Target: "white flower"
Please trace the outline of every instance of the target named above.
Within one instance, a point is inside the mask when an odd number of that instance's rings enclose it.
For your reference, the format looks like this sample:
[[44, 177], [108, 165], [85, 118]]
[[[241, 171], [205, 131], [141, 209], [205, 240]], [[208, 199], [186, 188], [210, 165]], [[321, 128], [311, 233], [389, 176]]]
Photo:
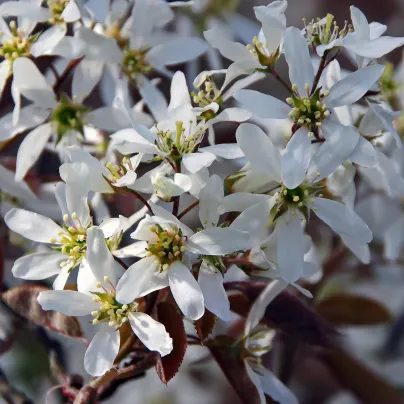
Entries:
[[286, 19], [284, 13], [287, 6], [287, 1], [275, 1], [266, 6], [254, 7], [256, 18], [262, 23], [262, 28], [258, 36], [253, 38], [253, 44], [246, 47], [240, 43], [235, 43], [228, 39], [218, 30], [209, 30], [204, 32], [205, 37], [212, 47], [217, 48], [223, 56], [235, 62], [229, 68], [229, 82], [241, 74], [250, 74], [259, 69], [265, 69], [276, 61], [280, 54], [284, 33], [286, 29]]
[[276, 332], [265, 327], [257, 326], [263, 317], [267, 306], [287, 287], [287, 283], [281, 280], [277, 280], [269, 284], [255, 301], [250, 311], [245, 324], [244, 332], [246, 355], [244, 359], [249, 377], [256, 387], [260, 396], [261, 404], [267, 403], [265, 395], [267, 395], [280, 404], [298, 404], [298, 400], [295, 396], [273, 373], [263, 366], [260, 357], [271, 349], [271, 344]]
[[[84, 278], [81, 273], [85, 270], [86, 263], [87, 233], [88, 228], [92, 226], [92, 222], [86, 196], [78, 190], [59, 182], [55, 188], [55, 195], [63, 217], [63, 223], [61, 227], [49, 218], [36, 213], [21, 209], [12, 209], [6, 214], [4, 219], [8, 227], [13, 231], [35, 242], [50, 245], [50, 249], [40, 252], [27, 255], [16, 260], [12, 269], [14, 276], [28, 280], [43, 279], [57, 275], [53, 285], [55, 289], [63, 289], [69, 275], [75, 267], [79, 266], [78, 285], [79, 291], [84, 286], [81, 282]], [[122, 230], [118, 227], [105, 226], [105, 235], [111, 248], [116, 249]]]
[[152, 176], [151, 179], [156, 195], [163, 201], [171, 201], [172, 197], [179, 196], [184, 193], [190, 191], [192, 184], [192, 179], [188, 176], [184, 174], [179, 173], [175, 173], [169, 174], [159, 171]]
[[206, 122], [203, 120], [198, 122], [199, 112], [195, 112], [192, 107], [183, 72], [177, 72], [173, 79], [171, 87], [171, 101], [169, 106], [161, 105], [160, 114], [164, 119], [160, 121], [150, 130], [141, 125], [135, 125], [133, 129], [121, 130], [111, 136], [117, 150], [123, 154], [142, 153], [155, 155], [160, 159], [164, 159], [172, 165], [177, 166], [180, 161], [186, 170], [193, 174], [204, 168], [209, 167], [217, 157], [232, 159], [244, 156], [236, 144], [225, 144], [203, 147], [199, 147], [203, 139], [208, 126], [220, 120], [235, 119], [225, 112], [218, 115], [216, 120]]
[[[359, 141], [360, 137], [356, 128], [343, 126], [333, 121], [330, 115], [330, 109], [352, 104], [360, 99], [373, 85], [382, 74], [384, 67], [379, 64], [364, 68], [348, 75], [339, 81], [328, 90], [322, 93], [321, 88], [313, 89], [314, 71], [307, 44], [299, 29], [291, 27], [285, 31], [285, 54], [289, 67], [289, 74], [292, 85], [293, 92], [287, 100], [289, 105], [271, 96], [251, 90], [241, 90], [235, 93], [235, 98], [247, 106], [250, 111], [264, 118], [281, 119], [291, 117], [295, 123], [295, 131], [282, 156], [282, 180], [290, 188], [296, 187], [302, 181], [311, 160], [322, 179], [332, 173], [352, 152]], [[311, 141], [314, 136], [319, 140], [326, 139], [311, 159]]]
[[116, 291], [125, 280], [123, 276], [117, 284], [116, 263], [106, 244], [102, 230], [96, 227], [91, 227], [88, 231], [88, 264], [91, 274], [88, 275], [98, 282], [91, 287], [87, 293], [65, 290], [49, 291], [41, 292], [38, 297], [38, 301], [44, 310], [54, 310], [69, 316], [82, 316], [91, 314], [94, 318], [92, 322], [99, 330], [88, 347], [84, 359], [84, 365], [87, 372], [94, 376], [100, 376], [112, 367], [120, 346], [120, 335], [119, 328], [128, 321], [134, 333], [148, 349], [159, 352], [163, 356], [169, 354], [173, 347], [172, 340], [166, 331], [164, 326], [145, 313], [137, 312], [139, 304], [135, 300], [140, 296], [134, 295], [130, 302], [122, 303], [117, 295]]
[[238, 211], [245, 209], [241, 215], [233, 222], [232, 227], [249, 232], [258, 245], [268, 237], [269, 226], [274, 222], [277, 233], [277, 256], [278, 266], [283, 278], [289, 282], [294, 282], [302, 276], [304, 267], [305, 241], [302, 224], [303, 216], [308, 217], [310, 210], [339, 234], [345, 243], [353, 249], [358, 246], [368, 249], [367, 243], [371, 242], [372, 234], [368, 227], [359, 216], [339, 202], [334, 201], [321, 197], [321, 187], [316, 181], [316, 176], [305, 178], [297, 187], [288, 188], [281, 178], [281, 158], [280, 154], [263, 131], [255, 125], [249, 124], [241, 124], [236, 134], [238, 143], [246, 155], [253, 169], [264, 176], [268, 177], [268, 183], [277, 182], [278, 186], [274, 189], [280, 189], [272, 196], [267, 196], [261, 203], [254, 197], [247, 198], [242, 194], [238, 199], [236, 193], [232, 198], [232, 204], [221, 205], [221, 211], [233, 210]]
[[138, 243], [141, 254], [136, 254], [144, 257], [129, 268], [122, 279], [126, 278], [117, 290], [117, 296], [121, 302], [131, 301], [134, 295], [142, 296], [154, 291], [169, 286], [176, 302], [185, 316], [193, 320], [199, 319], [204, 314], [204, 298], [200, 287], [189, 269], [190, 261], [189, 254], [198, 254], [202, 256], [220, 256], [248, 248], [250, 244], [248, 234], [231, 228], [210, 228], [194, 233], [172, 215], [156, 205], [152, 205], [152, 210], [160, 216], [147, 217], [140, 222], [136, 230], [130, 237], [142, 241]]

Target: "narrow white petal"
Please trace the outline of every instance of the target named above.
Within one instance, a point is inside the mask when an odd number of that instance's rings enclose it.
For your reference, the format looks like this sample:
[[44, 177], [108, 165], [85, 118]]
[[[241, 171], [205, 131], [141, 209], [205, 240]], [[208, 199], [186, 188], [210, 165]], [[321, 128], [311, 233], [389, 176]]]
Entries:
[[121, 304], [130, 303], [137, 298], [168, 286], [168, 281], [167, 274], [163, 272], [160, 272], [156, 262], [156, 257], [150, 256], [151, 257], [146, 257], [138, 261], [127, 269], [122, 277], [119, 281], [117, 287], [117, 299]]
[[110, 288], [110, 285], [104, 282], [104, 277], [106, 276], [114, 286], [116, 283], [116, 273], [115, 269], [118, 264], [117, 264], [107, 246], [102, 230], [95, 226], [94, 226], [87, 230], [87, 247], [86, 258], [91, 269], [98, 281], [108, 288]]
[[12, 171], [7, 169], [0, 164], [0, 187], [2, 191], [10, 195], [23, 199], [36, 199], [36, 197], [29, 187], [26, 182], [22, 181], [15, 181], [15, 173]]
[[358, 8], [354, 6], [350, 7], [351, 14], [351, 18], [353, 25], [355, 34], [358, 36], [358, 39], [363, 40], [369, 40], [370, 38], [370, 29], [369, 24], [366, 17], [362, 11]]
[[204, 152], [202, 153], [195, 153], [187, 154], [183, 156], [182, 162], [188, 171], [193, 174], [205, 167], [209, 167], [213, 162], [216, 158], [216, 156], [209, 152]]
[[305, 248], [305, 242], [302, 224], [299, 215], [286, 214], [279, 218], [276, 224], [276, 231], [278, 235], [277, 246], [277, 259], [280, 273], [283, 278], [290, 283], [296, 282], [302, 275], [303, 271]]
[[210, 255], [222, 255], [229, 254], [236, 251], [251, 248], [251, 242], [248, 233], [231, 228], [225, 228], [215, 227], [213, 228], [205, 229], [191, 236], [186, 243], [186, 247], [197, 254]]
[[140, 241], [131, 244], [127, 246], [113, 252], [113, 255], [119, 258], [124, 258], [135, 257], [144, 258], [146, 253], [147, 244], [148, 243], [144, 241]]
[[170, 265], [168, 272], [169, 285], [174, 298], [180, 309], [185, 316], [193, 320], [201, 318], [204, 313], [204, 300], [202, 292], [197, 282], [188, 268], [183, 264], [177, 261]]
[[322, 198], [315, 198], [315, 202], [313, 204], [314, 211], [317, 216], [332, 228], [335, 232], [352, 237], [359, 242], [368, 243], [372, 240], [372, 234], [369, 228], [363, 220], [354, 212], [345, 207], [344, 205], [338, 202]]
[[342, 239], [344, 243], [361, 262], [365, 264], [369, 264], [370, 262], [370, 252], [369, 245], [366, 243], [361, 243], [352, 237], [341, 234], [341, 239]]
[[120, 341], [120, 333], [111, 328], [111, 330], [105, 331], [100, 331], [95, 335], [87, 349], [84, 359], [84, 366], [86, 371], [93, 376], [101, 376], [106, 372], [113, 367], [113, 363], [119, 351]]
[[404, 245], [404, 216], [401, 215], [392, 225], [388, 228], [383, 237], [385, 250], [384, 254], [388, 260], [395, 260], [399, 257], [401, 252]]
[[43, 108], [53, 108], [56, 104], [55, 95], [53, 90], [32, 60], [24, 57], [18, 57], [13, 64], [13, 73], [14, 77], [13, 84], [19, 91], [23, 95], [28, 99]]
[[55, 279], [52, 285], [53, 289], [58, 291], [60, 290], [64, 290], [66, 284], [71, 272], [72, 266], [71, 264], [67, 265], [66, 265], [61, 268], [59, 273]]
[[87, 200], [87, 192], [84, 192], [80, 189], [78, 189], [67, 184], [66, 187], [66, 197], [67, 207], [70, 214], [76, 213], [77, 216], [80, 223], [83, 228], [86, 228], [90, 220], [90, 211], [89, 206]]
[[251, 118], [252, 114], [252, 113], [241, 108], [238, 108], [235, 107], [231, 108], [227, 108], [221, 112], [214, 118], [209, 121], [209, 125], [212, 125], [219, 122], [243, 122]]
[[188, 88], [185, 77], [184, 73], [178, 70], [174, 75], [171, 82], [170, 97], [170, 103], [167, 110], [174, 110], [175, 108], [179, 108], [187, 105], [191, 106], [191, 101]]
[[38, 39], [38, 40], [33, 43], [31, 50], [32, 56], [38, 57], [44, 54], [49, 54], [56, 45], [65, 37], [67, 30], [67, 26], [64, 24], [55, 24], [50, 28], [45, 31]]
[[42, 253], [35, 253], [20, 257], [15, 262], [12, 269], [12, 272], [15, 277], [27, 280], [39, 280], [44, 279], [59, 273], [61, 269], [60, 264], [63, 261], [68, 257], [58, 252], [44, 252]]
[[300, 30], [294, 27], [289, 27], [285, 32], [284, 40], [285, 56], [287, 62], [289, 66], [289, 75], [291, 83], [297, 85], [300, 94], [305, 94], [305, 85], [307, 84], [311, 87], [314, 77], [314, 71], [307, 42]]
[[92, 271], [88, 263], [87, 259], [83, 258], [83, 259], [78, 270], [77, 279], [77, 288], [78, 292], [86, 294], [90, 294], [90, 291], [97, 291], [96, 284], [97, 284], [97, 280]]
[[159, 352], [163, 356], [169, 354], [173, 348], [173, 343], [172, 339], [167, 332], [163, 324], [158, 322], [145, 313], [137, 312], [130, 315], [129, 320], [133, 331], [143, 344], [150, 350]]
[[240, 148], [239, 145], [230, 143], [225, 143], [227, 144], [218, 144], [210, 146], [199, 148], [200, 153], [201, 152], [208, 152], [213, 154], [216, 156], [221, 157], [227, 159], [234, 159], [239, 158], [244, 156], [244, 154]]
[[324, 100], [324, 102], [327, 106], [327, 108], [333, 108], [345, 105], [350, 105], [357, 101], [366, 94], [367, 91], [375, 84], [382, 74], [384, 70], [385, 66], [377, 64], [363, 68], [347, 75], [333, 86], [331, 87], [329, 95]]
[[300, 185], [306, 175], [306, 171], [309, 165], [311, 153], [311, 140], [308, 136], [308, 131], [306, 127], [300, 127], [288, 143], [282, 156], [281, 164], [282, 166], [282, 180], [287, 188], [292, 189]]
[[257, 194], [250, 193], [244, 192], [237, 192], [224, 197], [223, 201], [218, 208], [218, 212], [221, 214], [228, 212], [242, 212], [246, 209], [261, 202], [266, 201], [271, 198], [269, 195]]
[[145, 103], [149, 108], [151, 112], [157, 121], [160, 121], [166, 119], [167, 109], [167, 102], [162, 92], [144, 76], [140, 76], [138, 81], [139, 85], [139, 91]]
[[9, 16], [24, 17], [30, 19], [34, 21], [43, 22], [47, 21], [50, 17], [50, 10], [47, 8], [40, 7], [35, 4], [30, 4], [26, 2], [18, 1], [8, 1], [0, 5], [0, 15], [5, 17]]
[[87, 97], [92, 91], [99, 81], [102, 75], [104, 64], [99, 61], [93, 60], [89, 60], [84, 58], [78, 65], [74, 71], [72, 83], [72, 93], [74, 97], [77, 97], [77, 101], [81, 101]]
[[228, 321], [230, 317], [230, 303], [223, 285], [223, 275], [217, 270], [213, 270], [207, 266], [202, 262], [199, 272], [198, 282], [204, 297], [205, 307], [214, 314], [224, 321]]
[[241, 103], [252, 113], [262, 118], [275, 119], [284, 119], [288, 118], [288, 115], [291, 110], [290, 106], [274, 97], [254, 90], [247, 90], [243, 89], [238, 91], [234, 93], [234, 98]]
[[203, 188], [201, 188], [199, 195], [200, 204], [199, 207], [199, 217], [202, 224], [205, 228], [209, 227], [213, 227], [217, 225], [219, 219], [218, 206], [222, 203], [224, 196], [224, 192], [223, 183], [219, 176], [215, 175], [212, 175], [207, 182]]
[[63, 11], [64, 12], [60, 15], [66, 23], [77, 21], [81, 16], [80, 11], [77, 5], [74, 0], [70, 0], [69, 2]]
[[373, 167], [377, 165], [378, 161], [377, 154], [374, 147], [367, 139], [360, 135], [359, 141], [349, 158], [352, 162], [365, 167]]
[[163, 66], [183, 63], [198, 57], [207, 50], [207, 45], [202, 39], [194, 37], [187, 38], [178, 38], [152, 48], [146, 55], [147, 59], [154, 65], [161, 65]]
[[21, 209], [12, 209], [4, 216], [4, 221], [11, 230], [33, 241], [44, 243], [49, 243], [51, 238], [58, 239], [58, 234], [62, 229], [52, 220], [46, 217], [33, 212]]
[[254, 169], [276, 181], [279, 181], [281, 177], [281, 157], [279, 152], [272, 143], [270, 139], [261, 128], [253, 124], [243, 123], [237, 128], [236, 135], [237, 142], [243, 152], [250, 162]]
[[16, 169], [16, 173], [15, 177], [17, 181], [22, 180], [29, 170], [35, 163], [37, 161], [49, 139], [52, 134], [52, 123], [46, 123], [39, 126], [33, 130], [25, 137], [18, 150], [17, 156]]
[[79, 292], [68, 290], [53, 290], [41, 292], [38, 296], [38, 302], [45, 311], [51, 310], [59, 312], [68, 316], [84, 316], [89, 314], [93, 311], [99, 309], [99, 303], [94, 302], [91, 296]]

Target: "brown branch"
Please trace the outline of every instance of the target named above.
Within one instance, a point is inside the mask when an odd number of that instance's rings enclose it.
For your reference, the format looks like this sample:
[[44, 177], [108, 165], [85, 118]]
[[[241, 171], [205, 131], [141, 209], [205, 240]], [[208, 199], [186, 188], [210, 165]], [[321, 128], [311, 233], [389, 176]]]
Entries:
[[180, 213], [179, 214], [177, 217], [179, 219], [180, 219], [188, 213], [195, 207], [198, 206], [199, 202], [199, 200], [196, 200]]

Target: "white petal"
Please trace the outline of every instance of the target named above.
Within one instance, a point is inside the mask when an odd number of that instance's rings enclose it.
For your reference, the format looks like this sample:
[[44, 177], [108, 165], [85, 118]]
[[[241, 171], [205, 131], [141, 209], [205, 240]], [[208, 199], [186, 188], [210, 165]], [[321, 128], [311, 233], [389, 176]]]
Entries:
[[173, 110], [176, 108], [182, 107], [185, 105], [191, 105], [191, 101], [188, 88], [186, 82], [185, 75], [181, 71], [177, 71], [174, 75], [171, 82], [170, 97], [170, 103], [167, 110]]
[[347, 247], [352, 251], [361, 262], [365, 264], [369, 264], [370, 262], [370, 251], [369, 246], [367, 243], [363, 243], [357, 242], [357, 240], [351, 237], [347, 236], [341, 234], [341, 238]]
[[244, 109], [240, 108], [232, 107], [234, 108], [227, 108], [221, 112], [214, 118], [209, 121], [209, 125], [212, 125], [219, 122], [243, 122], [251, 118], [252, 114]]
[[399, 257], [404, 244], [404, 216], [401, 215], [392, 225], [388, 228], [383, 237], [385, 246], [385, 250], [384, 254], [388, 260], [395, 260]]
[[264, 393], [280, 404], [299, 404], [298, 400], [294, 394], [270, 371], [263, 367], [259, 367], [259, 377], [261, 382], [261, 386]]
[[53, 108], [56, 104], [55, 95], [52, 89], [44, 77], [34, 63], [34, 62], [27, 58], [23, 57], [18, 57], [13, 64], [13, 72], [14, 76], [13, 85], [27, 98], [42, 108]]
[[239, 158], [244, 156], [244, 154], [240, 148], [239, 145], [230, 143], [225, 143], [227, 144], [218, 144], [210, 146], [199, 148], [200, 153], [201, 152], [208, 152], [213, 154], [216, 156], [221, 157], [227, 159], [234, 159]]
[[[390, 111], [375, 103], [370, 104], [371, 109], [375, 114], [382, 124], [387, 131], [392, 134], [395, 140], [398, 147], [401, 148], [403, 147], [402, 141], [400, 136], [397, 132], [395, 128], [393, 122], [398, 117], [396, 111]], [[374, 134], [373, 130], [371, 133]]]
[[23, 256], [16, 260], [11, 271], [15, 277], [28, 280], [39, 280], [44, 279], [59, 273], [61, 269], [60, 264], [63, 261], [68, 257], [58, 252], [43, 252], [41, 253], [36, 253]]
[[163, 324], [158, 322], [145, 313], [137, 312], [132, 314], [129, 318], [130, 323], [133, 331], [143, 344], [150, 350], [159, 352], [163, 356], [169, 354], [173, 348], [173, 343], [172, 339], [167, 332]]
[[46, 8], [40, 7], [35, 4], [30, 4], [26, 2], [18, 1], [8, 1], [0, 5], [0, 16], [9, 16], [24, 17], [31, 20], [41, 22], [47, 21], [50, 17], [50, 10]]
[[78, 270], [77, 279], [77, 290], [81, 293], [88, 294], [92, 291], [96, 291], [97, 290], [96, 286], [97, 280], [92, 271], [88, 263], [87, 259], [83, 258], [83, 259]]
[[119, 258], [124, 258], [135, 257], [144, 258], [146, 253], [147, 243], [146, 241], [139, 241], [122, 248], [114, 251], [113, 255]]
[[269, 138], [262, 129], [253, 124], [243, 123], [237, 128], [236, 135], [237, 142], [241, 149], [252, 165], [254, 169], [261, 173], [266, 175], [275, 181], [280, 180], [281, 174], [281, 157], [279, 151], [274, 146]]
[[89, 206], [87, 200], [87, 192], [83, 192], [82, 190], [78, 189], [67, 184], [66, 187], [66, 197], [67, 207], [71, 216], [75, 212], [82, 227], [86, 228], [90, 221], [90, 211]]
[[234, 94], [234, 98], [238, 101], [245, 105], [248, 110], [252, 113], [262, 118], [277, 119], [283, 119], [288, 118], [288, 115], [291, 109], [287, 104], [270, 95], [264, 94], [254, 90], [245, 90], [243, 89], [238, 91]]
[[15, 172], [11, 171], [0, 165], [0, 187], [4, 193], [5, 192], [10, 195], [23, 199], [36, 199], [35, 195], [24, 181], [15, 181]]
[[100, 23], [105, 23], [109, 13], [110, 9], [110, 5], [111, 1], [109, 0], [90, 0], [86, 2], [85, 7], [90, 13], [95, 20]]
[[84, 99], [90, 94], [99, 81], [102, 75], [104, 64], [98, 61], [94, 60], [89, 60], [85, 58], [77, 65], [74, 71], [72, 83], [72, 93], [74, 97], [77, 97], [77, 101], [81, 102]]
[[290, 283], [296, 282], [302, 275], [303, 271], [305, 248], [305, 240], [301, 221], [298, 215], [285, 214], [281, 216], [276, 223], [276, 231], [278, 235], [277, 248], [277, 259], [280, 273], [283, 278]]
[[23, 179], [29, 170], [35, 163], [38, 159], [49, 139], [52, 134], [52, 123], [46, 123], [39, 126], [33, 130], [25, 137], [18, 150], [17, 157], [15, 178], [18, 181]]
[[89, 374], [93, 376], [101, 376], [106, 372], [113, 367], [114, 361], [118, 353], [120, 344], [120, 333], [111, 328], [111, 330], [98, 332], [92, 340], [85, 354], [84, 361], [84, 367]]
[[61, 15], [61, 16], [66, 23], [77, 21], [81, 17], [79, 8], [78, 7], [74, 0], [70, 0], [69, 2], [63, 11]]
[[333, 108], [345, 105], [350, 105], [357, 101], [375, 84], [382, 74], [385, 67], [382, 65], [375, 65], [371, 66], [368, 66], [347, 75], [333, 86], [331, 87], [329, 95], [324, 100], [324, 102], [327, 106], [327, 108]]
[[3, 60], [0, 64], [0, 97], [1, 99], [7, 80], [11, 74], [11, 64], [9, 60]]
[[222, 36], [221, 31], [209, 30], [204, 32], [205, 39], [209, 42], [212, 47], [217, 48], [224, 57], [233, 61], [244, 60], [248, 60], [253, 58], [251, 54], [247, 48], [243, 45], [229, 40]]
[[117, 287], [117, 300], [122, 304], [130, 303], [137, 298], [168, 286], [168, 281], [167, 274], [163, 272], [159, 272], [156, 261], [156, 257], [152, 256], [141, 259], [127, 269], [122, 277], [119, 281]]
[[33, 212], [21, 209], [12, 209], [4, 216], [4, 221], [11, 230], [33, 241], [44, 243], [49, 243], [51, 238], [58, 239], [58, 233], [63, 229], [50, 219], [46, 217]]
[[208, 255], [225, 255], [240, 250], [244, 250], [252, 247], [248, 233], [231, 228], [224, 228], [216, 227], [203, 230], [191, 236], [186, 243], [186, 247], [197, 254]]
[[349, 157], [350, 160], [355, 163], [365, 167], [373, 167], [377, 165], [378, 161], [377, 154], [375, 150], [373, 145], [364, 137], [360, 136], [359, 141], [351, 155]]
[[31, 50], [32, 56], [38, 57], [44, 54], [49, 54], [52, 50], [62, 39], [66, 34], [67, 30], [67, 26], [64, 24], [55, 24], [50, 28], [45, 31], [38, 39], [38, 40], [33, 43]]
[[70, 275], [71, 270], [73, 265], [69, 264], [62, 267], [58, 275], [55, 279], [52, 285], [53, 289], [56, 290], [63, 290], [65, 286]]
[[202, 262], [199, 272], [198, 282], [204, 297], [205, 307], [211, 312], [224, 321], [229, 321], [230, 317], [230, 303], [223, 285], [223, 275], [217, 270], [213, 270], [207, 266]]
[[194, 37], [188, 38], [178, 38], [154, 47], [146, 54], [146, 58], [154, 65], [162, 65], [162, 66], [178, 64], [197, 58], [207, 50], [206, 44], [202, 39]]
[[395, 37], [383, 36], [370, 41], [359, 42], [350, 44], [345, 44], [345, 48], [357, 55], [360, 56], [373, 59], [381, 58], [383, 56], [389, 53], [398, 47], [401, 47], [404, 43], [404, 38], [400, 37]]
[[139, 85], [139, 91], [145, 103], [149, 108], [151, 112], [157, 121], [160, 121], [166, 119], [167, 109], [167, 103], [163, 93], [144, 76], [140, 76], [138, 81]]
[[204, 313], [204, 300], [202, 292], [197, 282], [188, 268], [183, 264], [177, 261], [170, 265], [168, 272], [169, 285], [174, 298], [180, 309], [185, 316], [193, 320], [196, 320], [202, 317]]
[[297, 85], [300, 94], [304, 94], [305, 90], [305, 85], [307, 84], [311, 87], [314, 77], [314, 70], [306, 40], [300, 30], [294, 27], [289, 27], [285, 32], [284, 40], [285, 56], [287, 62], [289, 66], [289, 75], [291, 83]]
[[205, 228], [209, 227], [213, 227], [217, 225], [219, 219], [218, 206], [222, 203], [224, 196], [224, 192], [223, 183], [219, 176], [215, 175], [212, 175], [207, 182], [203, 188], [201, 188], [199, 195], [200, 204], [199, 207], [199, 217], [202, 224]]
[[87, 230], [87, 248], [86, 257], [89, 265], [96, 279], [109, 289], [111, 285], [104, 283], [104, 276], [108, 277], [111, 283], [114, 285], [116, 284], [116, 273], [115, 269], [118, 264], [117, 264], [107, 246], [102, 230], [95, 226], [94, 226]]
[[209, 167], [213, 162], [216, 158], [216, 156], [209, 152], [205, 152], [201, 153], [195, 153], [187, 154], [183, 156], [182, 162], [186, 168], [190, 173], [195, 173], [205, 167]]
[[354, 212], [345, 207], [344, 205], [338, 202], [322, 198], [315, 198], [315, 202], [313, 203], [313, 207], [318, 208], [313, 212], [322, 220], [331, 227], [334, 231], [351, 237], [362, 243], [369, 243], [372, 239], [372, 233], [364, 221]]
[[91, 296], [79, 292], [68, 290], [53, 290], [51, 291], [47, 291], [41, 292], [38, 296], [38, 302], [45, 311], [51, 310], [59, 312], [68, 316], [84, 316], [90, 314], [91, 311], [98, 310], [100, 307], [99, 303], [94, 302]]
[[314, 180], [319, 180], [328, 176], [334, 172], [338, 166], [340, 166], [351, 155], [359, 141], [360, 136], [357, 129], [352, 126], [348, 127], [328, 121], [323, 126], [323, 135], [326, 140], [319, 146], [311, 159], [308, 176]]
[[271, 198], [269, 195], [257, 194], [250, 193], [244, 192], [237, 192], [232, 194], [231, 194], [224, 197], [223, 201], [218, 208], [218, 212], [221, 214], [228, 212], [241, 212], [249, 207], [262, 202], [266, 201]]
[[360, 40], [369, 40], [370, 38], [370, 28], [366, 17], [360, 9], [356, 7], [352, 6], [350, 7], [351, 15], [351, 19], [354, 27], [354, 31]]
[[311, 140], [308, 136], [308, 131], [306, 127], [301, 127], [292, 137], [285, 148], [285, 152], [282, 156], [281, 165], [282, 163], [282, 180], [286, 187], [290, 189], [296, 188], [304, 180], [310, 160], [311, 152]]

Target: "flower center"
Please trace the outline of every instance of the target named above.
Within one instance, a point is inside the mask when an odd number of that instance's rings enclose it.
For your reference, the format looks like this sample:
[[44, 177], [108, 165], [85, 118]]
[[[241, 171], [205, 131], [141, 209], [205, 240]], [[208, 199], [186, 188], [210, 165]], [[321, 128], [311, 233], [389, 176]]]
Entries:
[[254, 37], [252, 43], [254, 44], [248, 44], [246, 47], [253, 55], [258, 61], [261, 65], [266, 66], [271, 66], [276, 62], [280, 55], [280, 48], [278, 47], [276, 51], [271, 54], [267, 48], [267, 44], [263, 44], [257, 37]]
[[290, 189], [282, 185], [280, 192], [281, 201], [280, 202], [282, 205], [285, 204], [292, 208], [296, 207], [298, 208], [302, 207], [308, 203], [314, 202], [313, 195], [321, 188], [316, 188], [313, 186], [308, 186], [303, 183], [303, 184], [295, 188]]
[[353, 28], [351, 24], [348, 24], [348, 21], [345, 21], [342, 29], [338, 26], [336, 21], [334, 21], [334, 16], [331, 14], [327, 14], [326, 18], [325, 23], [320, 23], [320, 17], [315, 21], [313, 18], [307, 25], [306, 22], [307, 21], [304, 17], [303, 21], [305, 25], [305, 29], [306, 37], [309, 43], [313, 43], [315, 46], [323, 44], [328, 44], [333, 41], [339, 38], [343, 38], [349, 33], [353, 32]]
[[162, 271], [167, 270], [170, 264], [175, 261], [181, 261], [183, 252], [186, 250], [184, 245], [185, 239], [180, 228], [179, 230], [175, 225], [169, 225], [165, 230], [159, 225], [154, 225], [149, 229], [157, 236], [157, 240], [153, 242], [149, 242], [146, 249], [149, 256], [154, 255], [158, 260], [160, 264], [160, 270]]
[[204, 82], [200, 85], [198, 93], [194, 92], [191, 92], [192, 97], [195, 104], [202, 108], [207, 106], [214, 102], [219, 104], [222, 102], [220, 90], [217, 87], [212, 77], [211, 76], [207, 76]]
[[116, 300], [116, 293], [114, 287], [113, 290], [100, 293], [101, 292], [92, 292], [95, 296], [94, 301], [100, 303], [100, 309], [97, 311], [93, 311], [91, 314], [94, 318], [92, 322], [93, 324], [97, 324], [101, 322], [108, 322], [109, 326], [119, 328], [127, 321], [130, 313], [137, 311], [138, 306], [138, 302], [133, 302], [129, 304], [123, 304], [123, 305]]
[[57, 135], [56, 145], [58, 144], [64, 135], [68, 134], [70, 132], [79, 132], [84, 138], [84, 127], [86, 124], [85, 115], [89, 112], [90, 108], [86, 107], [80, 103], [75, 103], [66, 95], [62, 93], [60, 102], [53, 110], [51, 114], [51, 120], [55, 126]]
[[9, 25], [12, 36], [8, 40], [3, 40], [2, 44], [0, 48], [0, 56], [2, 56], [6, 59], [13, 61], [19, 57], [26, 56], [30, 56], [31, 45], [37, 37], [35, 36], [28, 38], [23, 37], [22, 32], [18, 29], [15, 21], [10, 21]]
[[[185, 134], [186, 130], [182, 121], [176, 121], [176, 127], [175, 140], [173, 137], [173, 132], [170, 130], [158, 130], [157, 126], [156, 124], [157, 132], [157, 137], [156, 146], [164, 153], [168, 155], [174, 160], [186, 154], [193, 153], [201, 141], [206, 130], [202, 127], [197, 128], [196, 133], [192, 134], [191, 133]], [[189, 132], [191, 131], [193, 121], [190, 121]]]
[[329, 94], [328, 90], [323, 93], [320, 92], [322, 88], [318, 88], [313, 94], [309, 95], [310, 87], [307, 83], [305, 87], [308, 96], [299, 96], [296, 92], [291, 94], [291, 97], [286, 99], [287, 102], [292, 108], [288, 115], [293, 119], [295, 123], [301, 126], [305, 125], [309, 130], [314, 131], [318, 130], [322, 122], [329, 116], [330, 112], [326, 108], [326, 104], [321, 100]]
[[52, 24], [63, 22], [64, 22], [64, 18], [63, 20], [62, 14], [64, 10], [68, 4], [70, 0], [48, 0], [48, 6], [51, 12], [51, 17], [49, 21]]
[[143, 49], [137, 50], [131, 49], [133, 50], [126, 50], [123, 57], [122, 62], [122, 68], [123, 72], [127, 75], [129, 79], [136, 79], [136, 76], [140, 73], [147, 73], [154, 69], [152, 65], [147, 63], [145, 59], [148, 49]]

